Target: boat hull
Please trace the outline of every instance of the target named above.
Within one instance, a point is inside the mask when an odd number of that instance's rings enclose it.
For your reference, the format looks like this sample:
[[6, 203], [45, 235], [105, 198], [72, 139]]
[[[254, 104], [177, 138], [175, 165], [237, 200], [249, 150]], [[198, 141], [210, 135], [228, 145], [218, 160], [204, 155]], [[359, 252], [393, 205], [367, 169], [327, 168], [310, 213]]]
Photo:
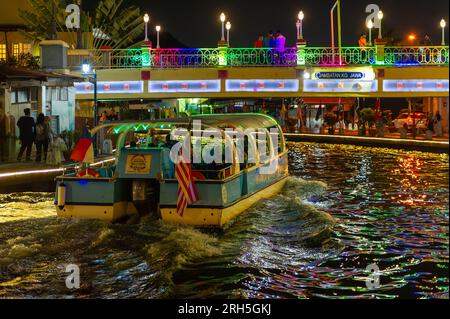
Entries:
[[236, 217], [254, 205], [261, 200], [269, 198], [281, 192], [288, 177], [283, 177], [278, 181], [246, 197], [242, 198], [229, 206], [221, 208], [207, 207], [188, 207], [182, 217], [176, 211], [176, 206], [170, 207], [164, 207], [160, 208], [161, 217], [164, 221], [173, 223], [190, 225], [194, 226], [211, 227], [223, 227]]
[[117, 221], [138, 213], [132, 202], [121, 201], [123, 202], [117, 202], [113, 204], [94, 205], [90, 204], [70, 204], [62, 206], [56, 206], [57, 214], [58, 217], [66, 218], [85, 219], [93, 219], [106, 221], [111, 222]]

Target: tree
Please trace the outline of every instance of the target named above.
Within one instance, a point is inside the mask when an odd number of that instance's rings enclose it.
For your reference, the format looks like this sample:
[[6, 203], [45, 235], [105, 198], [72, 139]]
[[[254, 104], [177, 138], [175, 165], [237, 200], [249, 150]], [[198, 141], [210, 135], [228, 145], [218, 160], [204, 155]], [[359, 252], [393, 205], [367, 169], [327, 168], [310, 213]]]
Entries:
[[[110, 47], [113, 49], [129, 47], [134, 44], [142, 33], [144, 28], [139, 7], [133, 6], [122, 8], [123, 0], [100, 0], [94, 12], [90, 12], [82, 11], [80, 18], [80, 27], [83, 32], [83, 42], [84, 48], [91, 49], [100, 49], [103, 47]], [[72, 2], [65, 0], [28, 0], [31, 7], [30, 11], [19, 9], [19, 15], [25, 22], [27, 29], [23, 31], [24, 35], [35, 43], [51, 38], [52, 26], [52, 4], [54, 4], [56, 13], [55, 17], [57, 32], [63, 32], [66, 36], [66, 40], [71, 48], [76, 48], [77, 44], [77, 29], [68, 29], [65, 24], [66, 14], [65, 9], [67, 4]]]
[[28, 69], [32, 69], [36, 70], [40, 68], [40, 61], [39, 57], [35, 57], [30, 53], [21, 53], [17, 56], [8, 57], [10, 58], [7, 60], [0, 60], [0, 65], [6, 65], [14, 67], [18, 67]]

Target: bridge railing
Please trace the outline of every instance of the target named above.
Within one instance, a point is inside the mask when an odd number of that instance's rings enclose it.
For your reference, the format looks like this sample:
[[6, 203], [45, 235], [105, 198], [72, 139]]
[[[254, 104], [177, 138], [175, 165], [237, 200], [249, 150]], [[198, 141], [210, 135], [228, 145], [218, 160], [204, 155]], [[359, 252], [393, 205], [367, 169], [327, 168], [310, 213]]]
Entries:
[[[152, 49], [148, 48], [109, 50], [96, 50], [90, 51], [90, 61], [97, 69], [106, 68], [110, 69], [123, 68], [140, 68], [144, 67], [159, 68], [194, 68], [227, 66], [232, 67], [267, 66], [285, 66], [290, 67], [298, 65], [312, 66], [359, 65], [380, 65], [393, 66], [401, 64], [426, 65], [441, 65], [449, 63], [449, 46], [395, 47], [383, 47], [382, 49], [374, 47], [342, 47], [341, 52], [341, 61], [339, 61], [339, 48], [321, 47], [286, 48], [282, 51], [272, 48], [202, 48], [198, 49], [182, 48]], [[69, 57], [69, 68], [74, 69], [81, 67], [81, 62], [72, 53]], [[86, 55], [82, 58], [86, 61]], [[87, 50], [83, 50], [84, 55]]]
[[293, 48], [286, 48], [283, 50], [279, 50], [271, 48], [228, 48], [226, 51], [226, 65], [234, 67], [259, 66], [297, 66], [297, 48]]
[[[323, 47], [305, 47], [305, 65], [318, 66], [324, 66], [339, 65], [339, 48]], [[341, 50], [341, 63], [344, 65], [371, 65], [376, 63], [376, 47], [343, 47]]]
[[416, 46], [414, 47], [386, 47], [384, 51], [384, 63], [388, 65], [410, 64], [417, 65], [424, 65], [449, 64], [449, 47], [441, 46]]

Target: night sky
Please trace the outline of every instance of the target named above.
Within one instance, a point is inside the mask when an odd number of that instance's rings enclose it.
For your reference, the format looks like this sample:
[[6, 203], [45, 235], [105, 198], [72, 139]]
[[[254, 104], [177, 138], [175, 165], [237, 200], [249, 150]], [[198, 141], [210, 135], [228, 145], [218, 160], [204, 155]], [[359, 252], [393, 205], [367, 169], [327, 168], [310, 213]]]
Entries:
[[[258, 33], [266, 34], [268, 30], [281, 30], [287, 38], [287, 46], [294, 46], [296, 34], [295, 21], [298, 11], [303, 10], [305, 14], [304, 25], [304, 36], [310, 46], [330, 46], [330, 27], [329, 12], [335, 0], [305, 0], [301, 1], [285, 0], [183, 0], [125, 0], [124, 5], [136, 5], [140, 7], [143, 13], [148, 12], [151, 19], [149, 28], [154, 29], [156, 24], [160, 24], [163, 30], [169, 32], [178, 40], [190, 47], [215, 47], [220, 37], [221, 28], [219, 17], [220, 12], [225, 12], [232, 25], [230, 36], [231, 47], [252, 47]], [[448, 23], [449, 0], [342, 0], [342, 22], [343, 46], [357, 46], [358, 37], [363, 32], [368, 32], [364, 26], [366, 17], [365, 8], [370, 3], [378, 4], [384, 13], [383, 26], [383, 31], [392, 30], [395, 37], [404, 39], [409, 33], [414, 32], [421, 38], [426, 34], [430, 34], [433, 44], [439, 45], [441, 41], [441, 30], [439, 23], [443, 17]], [[97, 1], [93, 0], [84, 0], [83, 7], [93, 7]], [[373, 29], [373, 37], [377, 35], [377, 30]], [[448, 31], [445, 39], [448, 41]]]

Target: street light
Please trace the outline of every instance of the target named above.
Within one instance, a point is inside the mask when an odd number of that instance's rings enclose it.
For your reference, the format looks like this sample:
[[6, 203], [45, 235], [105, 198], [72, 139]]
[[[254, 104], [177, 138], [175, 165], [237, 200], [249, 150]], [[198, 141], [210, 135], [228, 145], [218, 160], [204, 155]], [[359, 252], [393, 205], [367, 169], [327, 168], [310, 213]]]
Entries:
[[84, 62], [82, 65], [82, 74], [87, 77], [89, 82], [93, 83], [94, 87], [94, 109], [93, 126], [95, 127], [97, 124], [97, 75], [95, 71], [96, 70], [91, 70], [91, 66], [88, 62]]
[[224, 24], [226, 17], [224, 13], [221, 13], [220, 15], [220, 19], [222, 26], [222, 34], [221, 41], [224, 42], [225, 40], [224, 28]]
[[379, 26], [379, 30], [378, 39], [382, 39], [382, 22], [383, 16], [384, 16], [382, 11], [381, 10], [378, 12]]
[[369, 20], [367, 23], [367, 26], [369, 30], [369, 46], [372, 46], [372, 29], [374, 25], [372, 21], [373, 20]]
[[446, 22], [443, 18], [442, 20], [441, 18], [440, 25], [442, 29], [442, 40], [441, 45], [444, 46], [445, 46], [445, 32]]
[[154, 28], [156, 28], [157, 36], [157, 46], [158, 50], [160, 48], [159, 39], [159, 33], [161, 29], [161, 26], [158, 25]]
[[298, 39], [302, 40], [303, 38], [302, 26], [302, 22], [304, 18], [304, 14], [303, 11], [300, 11], [298, 14], [298, 19], [296, 24], [297, 30], [297, 39]]
[[232, 24], [228, 21], [226, 24], [227, 36], [227, 42], [229, 45], [229, 40], [231, 25]]
[[147, 26], [150, 19], [148, 14], [146, 13], [144, 16], [145, 29], [145, 41], [148, 41], [148, 37]]

